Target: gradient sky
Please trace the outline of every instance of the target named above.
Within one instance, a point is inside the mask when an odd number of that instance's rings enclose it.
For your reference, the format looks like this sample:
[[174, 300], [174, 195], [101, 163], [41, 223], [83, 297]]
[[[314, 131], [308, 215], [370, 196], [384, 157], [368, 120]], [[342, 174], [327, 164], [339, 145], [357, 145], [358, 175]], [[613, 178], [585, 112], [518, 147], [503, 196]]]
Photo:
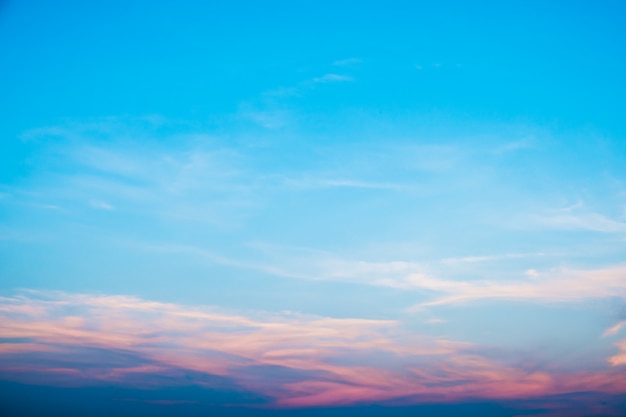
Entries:
[[620, 1], [313, 1], [105, 1], [0, 1], [0, 386], [0, 409], [8, 415], [77, 415], [114, 410], [117, 415], [202, 415], [206, 413], [265, 415], [461, 415], [622, 416], [626, 410], [626, 7]]

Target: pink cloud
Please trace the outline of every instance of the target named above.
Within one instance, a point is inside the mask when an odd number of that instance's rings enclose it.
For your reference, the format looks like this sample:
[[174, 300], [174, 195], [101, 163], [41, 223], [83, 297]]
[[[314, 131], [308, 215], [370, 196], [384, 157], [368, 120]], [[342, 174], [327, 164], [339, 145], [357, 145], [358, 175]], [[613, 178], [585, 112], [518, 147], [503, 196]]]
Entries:
[[[56, 384], [101, 381], [123, 384], [129, 381], [151, 383], [154, 375], [180, 375], [189, 372], [226, 377], [240, 387], [275, 399], [275, 405], [286, 407], [336, 405], [363, 403], [455, 401], [470, 399], [518, 399], [585, 391], [609, 393], [626, 393], [626, 375], [616, 367], [626, 363], [626, 341], [619, 344], [620, 353], [610, 358], [606, 368], [593, 372], [572, 370], [568, 372], [543, 370], [529, 371], [493, 360], [480, 353], [480, 347], [467, 343], [411, 334], [393, 320], [342, 319], [294, 314], [259, 314], [252, 317], [222, 313], [213, 309], [147, 301], [132, 297], [55, 293], [33, 293], [28, 297], [4, 298], [0, 316], [0, 328], [3, 337], [14, 341], [0, 345], [0, 372], [4, 377], [22, 380], [32, 379]], [[122, 365], [94, 359], [76, 359], [89, 350], [121, 351], [135, 358]], [[12, 359], [16, 354], [44, 359], [49, 355], [62, 355], [66, 363], [63, 367], [46, 365], [46, 360], [26, 361], [26, 365], [16, 365]], [[279, 377], [263, 372], [269, 367], [277, 370]]]
[[612, 336], [617, 334], [626, 323], [626, 321], [620, 321], [613, 326], [607, 329], [603, 334], [603, 336]]

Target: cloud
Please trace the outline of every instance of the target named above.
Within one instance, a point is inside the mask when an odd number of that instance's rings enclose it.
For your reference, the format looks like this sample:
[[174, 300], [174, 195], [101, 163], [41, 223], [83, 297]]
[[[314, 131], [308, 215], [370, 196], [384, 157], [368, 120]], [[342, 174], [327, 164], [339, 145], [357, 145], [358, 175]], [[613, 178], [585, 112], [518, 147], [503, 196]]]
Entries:
[[307, 248], [281, 246], [266, 244], [254, 244], [250, 246], [256, 250], [263, 256], [261, 261], [242, 266], [281, 276], [302, 279], [324, 281], [336, 281], [401, 289], [409, 289], [413, 287], [413, 281], [415, 274], [423, 274], [423, 266], [414, 262], [397, 261], [377, 262], [343, 258], [326, 251]]
[[544, 253], [509, 253], [505, 254], [497, 255], [473, 256], [466, 256], [462, 257], [446, 258], [441, 261], [444, 263], [450, 264], [463, 263], [475, 263], [490, 262], [513, 259], [517, 259], [535, 257], [541, 257], [547, 255]]
[[344, 75], [336, 74], [332, 73], [328, 73], [324, 75], [323, 76], [314, 78], [312, 82], [319, 83], [341, 82], [345, 82], [354, 81], [352, 77]]
[[609, 358], [608, 362], [613, 366], [617, 366], [626, 365], [626, 339], [616, 344], [616, 346], [620, 349], [620, 353]]
[[367, 181], [363, 180], [342, 178], [333, 178], [321, 176], [316, 177], [308, 176], [302, 177], [283, 177], [282, 182], [287, 185], [292, 187], [301, 188], [347, 188], [396, 191], [409, 191], [414, 190], [418, 187], [408, 185], [388, 182]]
[[[565, 373], [546, 370], [527, 370], [490, 359], [472, 344], [410, 334], [396, 321], [311, 316], [294, 313], [239, 315], [204, 307], [193, 307], [150, 301], [128, 296], [120, 296], [37, 292], [31, 291], [18, 296], [1, 298], [0, 323], [4, 343], [0, 344], [0, 374], [5, 378], [31, 383], [83, 385], [95, 381], [139, 387], [151, 387], [165, 383], [158, 376], [184, 377], [185, 373], [212, 376], [212, 380], [195, 379], [205, 386], [227, 383], [270, 398], [276, 406], [295, 407], [400, 401], [410, 403], [459, 401], [465, 399], [515, 399], [582, 391], [626, 393], [626, 375], [611, 368], [591, 372], [574, 370]], [[609, 359], [614, 366], [623, 362], [619, 355]], [[620, 346], [626, 352], [626, 343]]]
[[202, 258], [216, 264], [257, 271], [276, 276], [315, 281], [333, 281], [400, 289], [415, 289], [415, 274], [421, 274], [424, 267], [417, 263], [400, 261], [378, 262], [342, 258], [325, 251], [306, 248], [280, 246], [262, 243], [252, 243], [247, 245], [249, 249], [253, 249], [256, 253], [249, 260], [225, 256], [201, 247], [189, 245], [161, 244], [138, 244], [132, 245], [138, 249], [166, 253], [184, 253]]
[[333, 63], [333, 65], [338, 66], [349, 66], [358, 64], [362, 62], [362, 60], [358, 58], [350, 58], [338, 60]]
[[[431, 306], [456, 304], [488, 299], [495, 300], [514, 300], [530, 302], [573, 302], [597, 298], [626, 298], [626, 266], [617, 266], [591, 270], [559, 269], [540, 271], [533, 269], [525, 270], [525, 279], [477, 280], [443, 279], [431, 273], [427, 265], [404, 261], [384, 261], [378, 262], [355, 259], [343, 258], [322, 250], [257, 243], [248, 246], [258, 252], [253, 262], [221, 256], [200, 247], [173, 245], [153, 246], [147, 245], [146, 249], [171, 252], [183, 252], [206, 258], [215, 263], [259, 271], [278, 276], [300, 279], [323, 281], [334, 281], [415, 291], [428, 292], [431, 300], [409, 307], [407, 311], [415, 312]], [[531, 256], [544, 254], [512, 254], [508, 256], [449, 258], [442, 263], [472, 263]]]
[[[316, 88], [316, 84], [351, 82], [355, 79], [348, 75], [332, 73], [326, 73], [324, 75], [310, 79], [303, 80], [291, 86], [282, 86], [270, 89], [261, 93], [258, 98], [249, 102], [242, 103], [239, 110], [238, 117], [251, 120], [257, 124], [267, 129], [278, 129], [290, 126], [295, 126], [295, 122], [300, 119], [293, 104], [290, 99], [297, 97], [302, 99], [306, 94], [306, 92]], [[353, 65], [356, 61], [345, 60], [345, 61], [337, 61], [336, 65], [346, 66]]]
[[593, 298], [602, 298], [615, 297], [626, 298], [626, 266], [617, 266], [610, 268], [591, 270], [577, 270], [565, 269], [539, 273], [535, 270], [531, 275], [531, 279], [508, 281], [455, 281], [417, 275], [408, 280], [415, 288], [422, 288], [445, 294], [434, 300], [413, 306], [409, 311], [417, 311], [422, 308], [428, 306], [451, 304], [486, 299], [498, 299], [532, 301], [544, 301], [557, 302], [578, 301]]
[[603, 336], [612, 336], [617, 334], [626, 323], [626, 321], [620, 321], [613, 326], [607, 329], [603, 334]]
[[626, 223], [615, 220], [598, 213], [570, 213], [564, 212], [536, 218], [538, 222], [543, 225], [551, 228], [569, 230], [582, 230], [606, 233], [626, 233]]
[[527, 150], [536, 147], [537, 140], [534, 136], [530, 136], [517, 141], [513, 141], [497, 146], [493, 151], [494, 153], [499, 154], [503, 154], [515, 152], [522, 150]]
[[[95, 209], [108, 211], [115, 210], [128, 216], [140, 213], [147, 218], [157, 218], [185, 222], [203, 223], [219, 227], [224, 227], [239, 221], [239, 216], [248, 210], [251, 204], [251, 192], [256, 180], [245, 173], [245, 155], [231, 147], [221, 146], [215, 143], [212, 137], [200, 134], [156, 135], [148, 148], [139, 141], [125, 139], [135, 131], [129, 127], [127, 132], [123, 127], [103, 125], [102, 131], [92, 132], [99, 127], [71, 126], [63, 130], [65, 141], [56, 144], [38, 155], [41, 172], [35, 172], [28, 184], [28, 189], [13, 200], [15, 205], [39, 205], [53, 201], [55, 207], [63, 207], [67, 213], [75, 213], [87, 206]], [[150, 135], [144, 131], [138, 137]]]
[[[408, 311], [417, 311], [428, 306], [465, 303], [478, 300], [491, 299], [550, 302], [573, 302], [596, 298], [609, 298], [618, 297], [626, 299], [626, 266], [618, 266], [591, 270], [557, 269], [541, 271], [533, 269], [526, 270], [526, 279], [496, 280], [460, 280], [444, 279], [430, 273], [427, 266], [416, 262], [396, 261], [376, 262], [342, 258], [325, 251], [306, 248], [288, 247], [264, 244], [255, 244], [253, 248], [265, 255], [262, 260], [248, 263], [224, 260], [218, 257], [218, 262], [229, 262], [234, 266], [249, 269], [253, 269], [280, 276], [302, 279], [336, 281], [406, 290], [427, 291], [431, 294], [432, 300], [410, 307]], [[470, 263], [522, 258], [530, 256], [543, 256], [543, 254], [508, 254], [501, 256], [467, 257], [446, 259], [443, 263]], [[201, 256], [204, 252], [200, 248], [188, 248]], [[213, 260], [214, 254], [208, 254]]]
[[290, 111], [283, 109], [263, 109], [263, 110], [248, 108], [251, 106], [243, 106], [247, 108], [241, 110], [240, 113], [242, 117], [249, 119], [261, 126], [267, 129], [278, 129], [287, 126], [293, 118], [293, 117]]
[[110, 211], [115, 209], [113, 206], [103, 201], [97, 200], [91, 200], [90, 203], [91, 207], [102, 210]]

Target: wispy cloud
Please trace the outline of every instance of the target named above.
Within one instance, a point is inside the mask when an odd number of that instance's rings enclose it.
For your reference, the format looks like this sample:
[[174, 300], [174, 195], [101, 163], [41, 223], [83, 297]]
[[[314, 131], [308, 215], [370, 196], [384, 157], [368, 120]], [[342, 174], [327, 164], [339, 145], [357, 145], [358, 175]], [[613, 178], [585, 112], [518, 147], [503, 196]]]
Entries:
[[603, 334], [603, 337], [616, 335], [622, 328], [626, 323], [626, 321], [620, 321], [613, 326], [607, 329]]
[[332, 65], [339, 66], [349, 66], [359, 64], [363, 61], [362, 60], [358, 58], [352, 57], [353, 58], [348, 58], [335, 61]]
[[626, 340], [622, 340], [622, 341], [616, 344], [616, 346], [621, 350], [618, 354], [613, 356], [608, 359], [609, 363], [613, 366], [619, 366], [626, 365]]
[[[212, 262], [239, 268], [255, 270], [272, 275], [284, 277], [317, 281], [333, 281], [422, 292], [426, 291], [431, 300], [410, 307], [407, 311], [415, 312], [431, 306], [465, 303], [480, 300], [514, 300], [530, 302], [576, 302], [590, 299], [619, 297], [626, 299], [626, 267], [620, 266], [591, 270], [557, 269], [542, 271], [531, 269], [525, 271], [525, 279], [478, 280], [444, 279], [431, 272], [431, 266], [415, 262], [399, 261], [370, 261], [340, 257], [326, 251], [307, 248], [289, 247], [258, 243], [249, 245], [256, 253], [252, 260], [235, 259], [220, 255], [202, 248], [185, 245], [147, 245], [146, 249], [170, 252], [184, 252], [205, 258]], [[490, 257], [451, 258], [447, 263], [468, 262], [472, 263], [508, 259], [496, 256]]]
[[91, 202], [90, 200], [90, 205], [94, 208], [101, 210], [105, 210], [107, 211], [114, 210], [113, 206], [103, 201], [97, 200], [92, 200]]
[[541, 225], [556, 229], [573, 230], [581, 230], [605, 233], [622, 233], [626, 232], [626, 222], [618, 221], [598, 213], [572, 213], [562, 212], [536, 218]]
[[526, 280], [502, 281], [454, 281], [422, 276], [415, 276], [410, 282], [416, 287], [427, 289], [445, 294], [441, 297], [412, 307], [409, 311], [417, 311], [423, 307], [430, 306], [459, 303], [484, 299], [499, 299], [533, 301], [550, 301], [555, 302], [578, 301], [593, 298], [619, 297], [626, 298], [626, 267], [618, 266], [610, 268], [593, 270], [556, 270], [540, 273], [534, 271], [530, 279]]
[[498, 146], [494, 149], [494, 153], [499, 154], [503, 154], [525, 150], [531, 149], [537, 146], [536, 144], [537, 140], [534, 136], [530, 136], [519, 140], [509, 142]]
[[165, 245], [150, 244], [136, 245], [136, 247], [156, 252], [185, 253], [206, 259], [212, 263], [257, 271], [276, 276], [315, 281], [328, 281], [343, 282], [400, 289], [409, 289], [414, 288], [415, 274], [421, 273], [424, 267], [416, 263], [399, 261], [377, 262], [342, 258], [325, 251], [307, 248], [289, 247], [258, 243], [247, 245], [256, 252], [252, 259], [245, 259], [228, 257], [203, 248], [189, 245]]
[[376, 190], [407, 191], [418, 189], [413, 185], [384, 182], [370, 181], [354, 179], [340, 178], [332, 178], [321, 174], [317, 176], [291, 177], [283, 177], [282, 182], [289, 186], [300, 188], [356, 188]]
[[[96, 123], [34, 131], [27, 135], [31, 140], [42, 140], [45, 135], [61, 135], [66, 141], [57, 141], [47, 155], [41, 156], [44, 168], [29, 179], [27, 192], [18, 195], [32, 206], [52, 203], [72, 215], [89, 207], [150, 219], [157, 228], [167, 222], [169, 231], [178, 226], [184, 236], [190, 225], [205, 225], [210, 228], [239, 228], [252, 231], [234, 236], [231, 247], [243, 247], [247, 241], [264, 238], [249, 218], [262, 218], [266, 215], [292, 217], [283, 203], [299, 200], [293, 196], [318, 188], [327, 191], [349, 190], [362, 197], [367, 192], [386, 205], [386, 212], [361, 214], [362, 241], [384, 240], [385, 233], [367, 231], [368, 224], [376, 223], [378, 213], [397, 218], [388, 223], [398, 231], [408, 224], [416, 243], [423, 246], [436, 245], [419, 236], [446, 234], [452, 239], [457, 236], [454, 227], [472, 225], [494, 213], [482, 210], [456, 210], [457, 192], [468, 192], [462, 197], [474, 198], [494, 176], [491, 171], [468, 185], [465, 178], [472, 176], [471, 155], [493, 158], [493, 146], [476, 149], [452, 141], [439, 145], [413, 141], [358, 143], [300, 148], [301, 142], [290, 140], [278, 146], [238, 137], [234, 139], [194, 132], [149, 136], [154, 132], [143, 125], [159, 125], [162, 121], [146, 121], [127, 127], [124, 122], [104, 120]], [[430, 261], [413, 255], [349, 256], [345, 253], [359, 253], [357, 248], [319, 250], [275, 248], [262, 253], [232, 255], [221, 250], [214, 242], [189, 244], [182, 239], [164, 247], [187, 250], [224, 265], [261, 271], [273, 275], [323, 281], [335, 281], [419, 291], [433, 299], [424, 305], [448, 304], [481, 299], [502, 299], [563, 301], [615, 296], [623, 297], [624, 277], [619, 267], [592, 270], [546, 269], [542, 272], [529, 261], [534, 257], [547, 257], [554, 249], [530, 252], [503, 249], [492, 255], [486, 250], [479, 255], [446, 257], [441, 245], [432, 251]], [[623, 222], [589, 211], [582, 203], [563, 209], [543, 212], [533, 220], [543, 234], [557, 228], [574, 228], [618, 233], [626, 230]], [[519, 270], [535, 270], [525, 279], [508, 279], [520, 273], [515, 270], [504, 278], [481, 264], [513, 259], [525, 262]], [[353, 202], [342, 205], [320, 193], [313, 196], [320, 209], [349, 214]], [[314, 156], [283, 164], [293, 153], [310, 153]], [[171, 242], [165, 233], [156, 233], [153, 242]], [[459, 265], [475, 268], [469, 281], [467, 273], [459, 272]], [[135, 136], [149, 139], [154, 146], [147, 147], [134, 140]], [[135, 217], [129, 216], [124, 223], [132, 228]], [[118, 239], [123, 240], [124, 229], [118, 228]], [[425, 208], [418, 217], [413, 207]], [[294, 211], [305, 207], [296, 203]]]
[[326, 251], [307, 248], [281, 246], [265, 244], [255, 244], [251, 246], [263, 255], [260, 261], [246, 266], [279, 276], [311, 280], [348, 282], [363, 285], [369, 285], [401, 289], [408, 289], [413, 288], [412, 282], [416, 274], [422, 274], [424, 269], [422, 265], [413, 262], [395, 261], [379, 262], [345, 258], [340, 257]]
[[247, 118], [267, 129], [278, 129], [287, 126], [292, 118], [291, 114], [288, 110], [268, 109], [262, 110], [248, 109], [241, 112], [242, 117]]
[[[324, 84], [350, 82], [355, 81], [354, 77], [345, 74], [327, 73], [323, 75], [303, 80], [292, 85], [276, 87], [268, 90], [260, 94], [256, 99], [242, 103], [241, 108], [238, 113], [238, 117], [250, 120], [267, 129], [277, 129], [295, 126], [298, 119], [296, 110], [290, 100], [297, 98], [303, 98], [308, 91], [316, 88], [318, 84]], [[356, 61], [345, 60], [342, 64], [335, 63], [335, 65], [342, 66], [349, 66], [354, 65]]]
[[313, 78], [313, 82], [318, 83], [344, 82], [354, 81], [355, 80], [351, 77], [346, 75], [337, 74], [333, 73], [328, 73], [320, 77]]
[[103, 123], [102, 131], [98, 131], [99, 126], [78, 126], [54, 130], [58, 134], [63, 134], [65, 141], [60, 141], [46, 153], [38, 156], [43, 169], [29, 181], [28, 193], [22, 193], [14, 199], [32, 204], [48, 204], [53, 200], [55, 208], [61, 206], [75, 212], [85, 206], [104, 211], [115, 210], [124, 213], [141, 213], [146, 217], [175, 219], [217, 225], [227, 225], [250, 204], [250, 191], [255, 182], [245, 174], [244, 157], [239, 151], [215, 143], [211, 137], [199, 134], [154, 136], [153, 140], [160, 143], [147, 149], [136, 141], [124, 139], [131, 134], [122, 127]]
[[489, 262], [505, 260], [514, 259], [520, 259], [534, 257], [541, 257], [547, 255], [544, 253], [506, 253], [508, 254], [494, 255], [470, 256], [457, 257], [451, 258], [446, 258], [441, 261], [444, 263], [474, 263]]

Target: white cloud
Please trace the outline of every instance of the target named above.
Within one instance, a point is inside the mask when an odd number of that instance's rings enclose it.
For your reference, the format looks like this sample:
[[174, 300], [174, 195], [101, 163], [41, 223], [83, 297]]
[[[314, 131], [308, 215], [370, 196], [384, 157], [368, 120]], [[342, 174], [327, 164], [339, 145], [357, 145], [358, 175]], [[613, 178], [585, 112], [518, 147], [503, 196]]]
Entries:
[[334, 281], [401, 289], [408, 289], [415, 288], [414, 282], [416, 274], [423, 274], [423, 266], [410, 262], [399, 261], [377, 262], [342, 258], [325, 251], [307, 248], [289, 247], [257, 243], [248, 245], [257, 252], [247, 260], [239, 258], [224, 256], [202, 248], [188, 245], [160, 245], [146, 244], [137, 246], [144, 249], [163, 252], [186, 253], [204, 258], [213, 263], [231, 266], [237, 268], [254, 270], [281, 277], [320, 281]]
[[325, 251], [303, 248], [287, 247], [263, 244], [254, 246], [265, 255], [265, 259], [256, 264], [256, 268], [281, 276], [312, 280], [340, 281], [368, 285], [407, 289], [412, 287], [413, 274], [420, 274], [424, 268], [416, 263], [399, 261], [379, 262], [367, 261], [342, 258]]
[[569, 302], [595, 298], [620, 297], [626, 299], [626, 267], [622, 266], [593, 270], [578, 270], [564, 269], [541, 273], [534, 273], [531, 279], [510, 281], [453, 281], [416, 275], [411, 281], [416, 288], [428, 289], [445, 295], [431, 301], [415, 305], [408, 311], [417, 311], [425, 307], [439, 305], [453, 304], [486, 299], [501, 299], [526, 301]]
[[584, 230], [605, 233], [622, 233], [626, 232], [626, 223], [618, 221], [597, 213], [570, 213], [564, 212], [538, 217], [535, 220], [540, 224], [551, 228], [569, 230]]
[[545, 256], [545, 253], [511, 253], [507, 254], [497, 255], [473, 256], [457, 257], [443, 259], [442, 262], [451, 264], [460, 263], [472, 263], [489, 262], [505, 260], [512, 259], [517, 259], [524, 258]]
[[[249, 244], [250, 248], [258, 251], [252, 260], [234, 259], [211, 252], [201, 248], [189, 246], [144, 246], [158, 251], [185, 252], [203, 257], [213, 262], [238, 268], [255, 270], [273, 275], [291, 278], [322, 281], [333, 281], [416, 291], [428, 291], [431, 295], [431, 300], [408, 307], [407, 312], [415, 312], [431, 306], [456, 304], [486, 299], [549, 302], [573, 302], [596, 298], [620, 297], [626, 299], [626, 267], [622, 266], [591, 270], [558, 269], [542, 272], [532, 269], [526, 271], [527, 279], [503, 280], [479, 280], [445, 279], [432, 275], [427, 265], [404, 261], [373, 261], [342, 258], [326, 251], [304, 248], [279, 246], [266, 244]], [[619, 330], [621, 324], [606, 332]]]
[[282, 177], [282, 181], [286, 186], [301, 188], [360, 188], [365, 189], [402, 191], [413, 190], [417, 187], [401, 184], [351, 179], [331, 178], [327, 176], [306, 176], [302, 177]]

